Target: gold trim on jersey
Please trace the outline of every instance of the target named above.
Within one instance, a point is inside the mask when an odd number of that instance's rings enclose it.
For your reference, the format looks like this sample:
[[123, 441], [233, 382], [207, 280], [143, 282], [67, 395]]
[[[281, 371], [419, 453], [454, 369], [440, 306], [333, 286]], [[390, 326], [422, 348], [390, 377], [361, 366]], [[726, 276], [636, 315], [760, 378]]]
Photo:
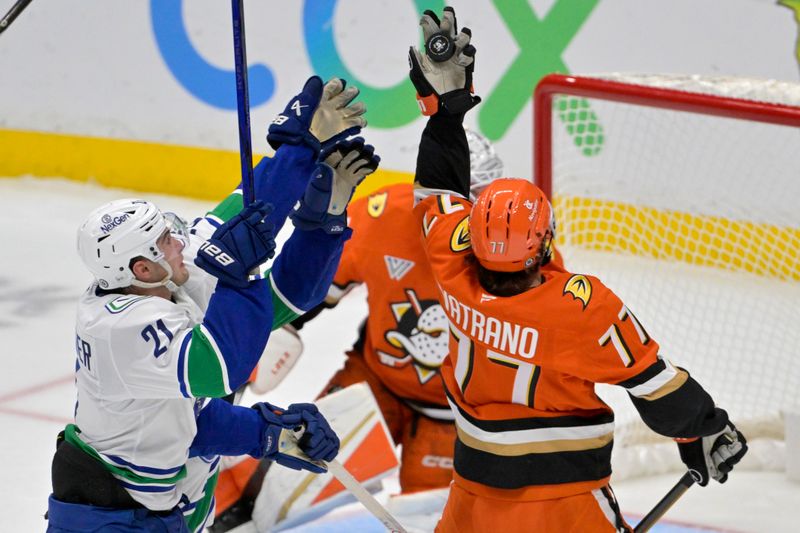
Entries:
[[689, 373], [682, 369], [677, 369], [677, 372], [675, 376], [663, 385], [651, 393], [640, 397], [641, 398], [650, 401], [657, 400], [675, 391], [686, 383], [689, 377]]
[[515, 444], [507, 444], [493, 443], [482, 441], [472, 436], [456, 424], [457, 433], [460, 441], [469, 447], [500, 456], [518, 456], [536, 453], [549, 453], [590, 450], [603, 447], [613, 440], [613, 431], [600, 436], [582, 439], [566, 439], [536, 442], [530, 442]]
[[424, 236], [427, 237], [429, 233], [439, 218], [435, 216], [429, 217], [427, 211], [423, 216], [422, 224]]

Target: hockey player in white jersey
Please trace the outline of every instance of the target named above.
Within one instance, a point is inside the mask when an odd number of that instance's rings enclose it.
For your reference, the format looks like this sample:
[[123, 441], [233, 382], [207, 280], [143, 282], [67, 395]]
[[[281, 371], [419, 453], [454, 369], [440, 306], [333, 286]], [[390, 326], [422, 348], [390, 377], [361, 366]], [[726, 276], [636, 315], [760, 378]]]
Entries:
[[[344, 141], [365, 126], [363, 103], [350, 104], [358, 91], [335, 79], [325, 85], [313, 76], [270, 127], [268, 139], [277, 153], [256, 167], [255, 202], [241, 212], [241, 196], [235, 193], [189, 229], [145, 200], [114, 201], [92, 212], [78, 231], [78, 252], [95, 279], [78, 304], [75, 345], [77, 398], [74, 421], [60, 434], [53, 462], [53, 491], [48, 506], [49, 532], [95, 531], [201, 531], [213, 513], [213, 493], [220, 454], [265, 457], [291, 468], [322, 472], [318, 460], [334, 459], [340, 441], [313, 404], [294, 404], [283, 410], [264, 402], [249, 408], [234, 406], [222, 399], [244, 384], [261, 355], [271, 331], [316, 305], [325, 296], [349, 233], [344, 209], [357, 183], [337, 180], [335, 171], [318, 162], [335, 150], [345, 150], [348, 164], [355, 160], [374, 171], [379, 159], [363, 141]], [[297, 202], [292, 216], [297, 227], [264, 276], [249, 275], [275, 253], [274, 237]], [[305, 430], [298, 444], [304, 455], [284, 453], [299, 427]]]

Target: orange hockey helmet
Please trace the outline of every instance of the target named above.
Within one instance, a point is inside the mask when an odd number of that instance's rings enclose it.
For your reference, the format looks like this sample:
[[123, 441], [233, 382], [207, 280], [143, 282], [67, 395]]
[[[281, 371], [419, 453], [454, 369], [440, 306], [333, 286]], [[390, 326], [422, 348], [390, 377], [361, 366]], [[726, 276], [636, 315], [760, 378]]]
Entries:
[[492, 271], [509, 272], [517, 272], [538, 264], [544, 264], [550, 259], [555, 231], [555, 221], [553, 212], [549, 202], [542, 191], [529, 181], [517, 178], [503, 178], [494, 181], [479, 195], [472, 209], [469, 223], [471, 244], [473, 252], [482, 266]]

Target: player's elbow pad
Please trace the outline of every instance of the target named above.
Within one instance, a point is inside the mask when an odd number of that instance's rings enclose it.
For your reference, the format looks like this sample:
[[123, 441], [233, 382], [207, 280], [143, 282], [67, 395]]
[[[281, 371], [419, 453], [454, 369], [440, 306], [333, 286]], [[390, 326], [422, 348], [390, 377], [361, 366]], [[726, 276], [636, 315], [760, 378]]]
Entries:
[[724, 426], [728, 419], [727, 414], [724, 410], [716, 408], [713, 399], [690, 375], [681, 387], [666, 395], [657, 399], [651, 400], [630, 395], [632, 401], [643, 421], [650, 429], [662, 435], [670, 437], [690, 437], [708, 435], [719, 431]]

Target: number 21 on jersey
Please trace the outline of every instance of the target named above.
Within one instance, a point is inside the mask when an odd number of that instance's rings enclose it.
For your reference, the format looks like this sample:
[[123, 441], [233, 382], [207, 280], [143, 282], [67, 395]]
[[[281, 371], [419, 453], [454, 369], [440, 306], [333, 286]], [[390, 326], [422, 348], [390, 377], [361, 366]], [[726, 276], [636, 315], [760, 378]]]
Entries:
[[146, 342], [154, 341], [153, 354], [156, 359], [167, 352], [169, 342], [171, 342], [173, 338], [172, 332], [167, 328], [162, 320], [158, 319], [154, 327], [152, 324], [145, 327], [141, 332], [141, 336]]

